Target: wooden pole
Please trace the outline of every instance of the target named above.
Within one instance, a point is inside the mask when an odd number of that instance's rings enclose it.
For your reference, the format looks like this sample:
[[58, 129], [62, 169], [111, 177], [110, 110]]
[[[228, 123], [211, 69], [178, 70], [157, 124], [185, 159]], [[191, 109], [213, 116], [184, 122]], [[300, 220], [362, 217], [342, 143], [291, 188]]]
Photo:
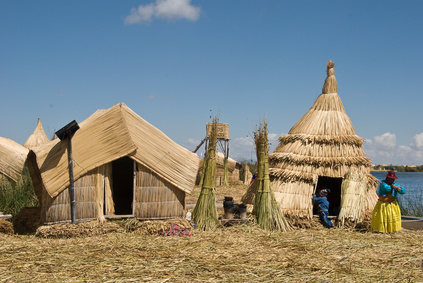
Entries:
[[71, 138], [72, 134], [70, 132], [68, 138], [69, 143], [68, 152], [69, 169], [70, 185], [70, 190], [71, 210], [71, 216], [72, 224], [76, 224], [76, 206], [75, 195], [74, 184], [73, 167], [72, 148]]

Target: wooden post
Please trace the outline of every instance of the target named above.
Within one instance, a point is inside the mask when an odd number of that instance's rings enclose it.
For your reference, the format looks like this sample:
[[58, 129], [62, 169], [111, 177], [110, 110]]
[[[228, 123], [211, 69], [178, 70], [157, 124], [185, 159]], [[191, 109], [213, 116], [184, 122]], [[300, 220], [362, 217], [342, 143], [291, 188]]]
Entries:
[[71, 210], [71, 216], [72, 224], [76, 224], [76, 207], [75, 194], [74, 185], [73, 166], [72, 149], [71, 136], [72, 136], [69, 132], [68, 136], [68, 140], [69, 144], [68, 149], [69, 172], [70, 182], [70, 190]]

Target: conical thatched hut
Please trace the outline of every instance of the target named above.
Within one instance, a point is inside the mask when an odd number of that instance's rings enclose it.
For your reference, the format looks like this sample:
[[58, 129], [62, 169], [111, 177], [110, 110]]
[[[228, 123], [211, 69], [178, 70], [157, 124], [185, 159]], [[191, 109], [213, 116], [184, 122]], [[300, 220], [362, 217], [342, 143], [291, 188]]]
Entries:
[[24, 147], [28, 148], [32, 148], [49, 142], [50, 141], [45, 132], [42, 125], [40, 118], [38, 118], [37, 126], [36, 127], [32, 134], [29, 137], [24, 144]]
[[8, 138], [0, 137], [0, 179], [8, 181], [8, 180], [12, 180], [17, 183], [22, 174], [25, 164], [29, 150], [23, 146]]
[[353, 125], [346, 113], [337, 91], [337, 83], [334, 74], [334, 63], [330, 60], [327, 65], [327, 76], [322, 92], [309, 110], [291, 129], [288, 134], [279, 138], [279, 145], [269, 157], [270, 173], [273, 187], [277, 199], [281, 206], [283, 212], [287, 215], [311, 218], [313, 213], [312, 194], [324, 187], [331, 189], [328, 199], [331, 204], [331, 215], [342, 215], [346, 218], [352, 218], [356, 221], [360, 221], [365, 213], [373, 208], [377, 197], [375, 192], [377, 183], [377, 179], [370, 174], [371, 160], [365, 156], [362, 146], [364, 140], [356, 135]]
[[[79, 125], [80, 129], [72, 136], [72, 155], [74, 163], [73, 173], [75, 181], [76, 221], [95, 219], [102, 220], [109, 217], [135, 217], [139, 219], [165, 219], [185, 216], [185, 196], [194, 188], [199, 159], [197, 155], [178, 145], [162, 132], [144, 120], [124, 104], [120, 103], [107, 110], [99, 110]], [[68, 142], [57, 139], [32, 149], [28, 156], [28, 164], [36, 193], [41, 205], [41, 223], [50, 223], [70, 221], [71, 217], [69, 190], [70, 185], [67, 150]]]

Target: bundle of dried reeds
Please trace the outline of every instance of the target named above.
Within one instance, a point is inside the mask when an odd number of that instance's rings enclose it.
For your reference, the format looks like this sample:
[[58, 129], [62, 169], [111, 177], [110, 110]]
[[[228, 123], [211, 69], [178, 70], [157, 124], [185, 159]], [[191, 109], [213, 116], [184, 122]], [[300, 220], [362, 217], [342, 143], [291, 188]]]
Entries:
[[12, 223], [4, 219], [0, 218], [0, 233], [9, 234], [11, 235], [14, 234], [14, 228]]
[[276, 200], [273, 192], [271, 186], [269, 175], [268, 152], [268, 146], [267, 123], [265, 119], [262, 125], [260, 125], [259, 129], [255, 131], [255, 139], [258, 168], [256, 182], [257, 182], [256, 189], [253, 213], [256, 217], [258, 223], [262, 229], [269, 230], [274, 230], [287, 231], [291, 229], [290, 225], [283, 215], [280, 207]]
[[350, 220], [354, 223], [361, 222], [363, 219], [367, 205], [366, 198], [368, 177], [361, 172], [356, 171], [354, 172], [349, 172], [345, 177], [342, 183], [341, 190], [341, 210], [338, 217], [338, 226], [340, 227], [344, 226], [346, 220]]
[[200, 194], [193, 212], [193, 221], [198, 229], [205, 230], [213, 230], [217, 227], [218, 223], [216, 203], [215, 192], [215, 185], [216, 181], [215, 177], [216, 173], [216, 152], [217, 130], [218, 119], [214, 118], [209, 139], [209, 146], [206, 159], [204, 163], [204, 173], [202, 177], [202, 186]]
[[228, 159], [225, 155], [224, 162], [224, 173], [223, 184], [224, 186], [228, 186], [229, 183], [228, 178]]

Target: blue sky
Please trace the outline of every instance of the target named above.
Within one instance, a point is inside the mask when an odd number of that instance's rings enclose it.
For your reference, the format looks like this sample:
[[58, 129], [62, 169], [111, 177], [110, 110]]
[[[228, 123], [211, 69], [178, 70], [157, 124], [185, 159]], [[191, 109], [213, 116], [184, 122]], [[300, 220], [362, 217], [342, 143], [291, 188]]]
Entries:
[[1, 0], [0, 5], [0, 83], [1, 111], [0, 135], [23, 144], [33, 131], [39, 117], [48, 136], [74, 119], [80, 123], [98, 109], [111, 107], [121, 101], [186, 149], [193, 150], [205, 136], [205, 126], [215, 115], [230, 126], [230, 156], [237, 160], [249, 160], [255, 157], [252, 136], [255, 126], [266, 116], [273, 149], [277, 144], [276, 138], [286, 133], [306, 113], [320, 93], [326, 74], [326, 64], [329, 59], [334, 61], [339, 95], [358, 135], [366, 140], [364, 147], [366, 154], [376, 164], [423, 164], [423, 1], [296, 1], [174, 0], [118, 1], [114, 0], [90, 1], [61, 1], [51, 0], [27, 1]]

